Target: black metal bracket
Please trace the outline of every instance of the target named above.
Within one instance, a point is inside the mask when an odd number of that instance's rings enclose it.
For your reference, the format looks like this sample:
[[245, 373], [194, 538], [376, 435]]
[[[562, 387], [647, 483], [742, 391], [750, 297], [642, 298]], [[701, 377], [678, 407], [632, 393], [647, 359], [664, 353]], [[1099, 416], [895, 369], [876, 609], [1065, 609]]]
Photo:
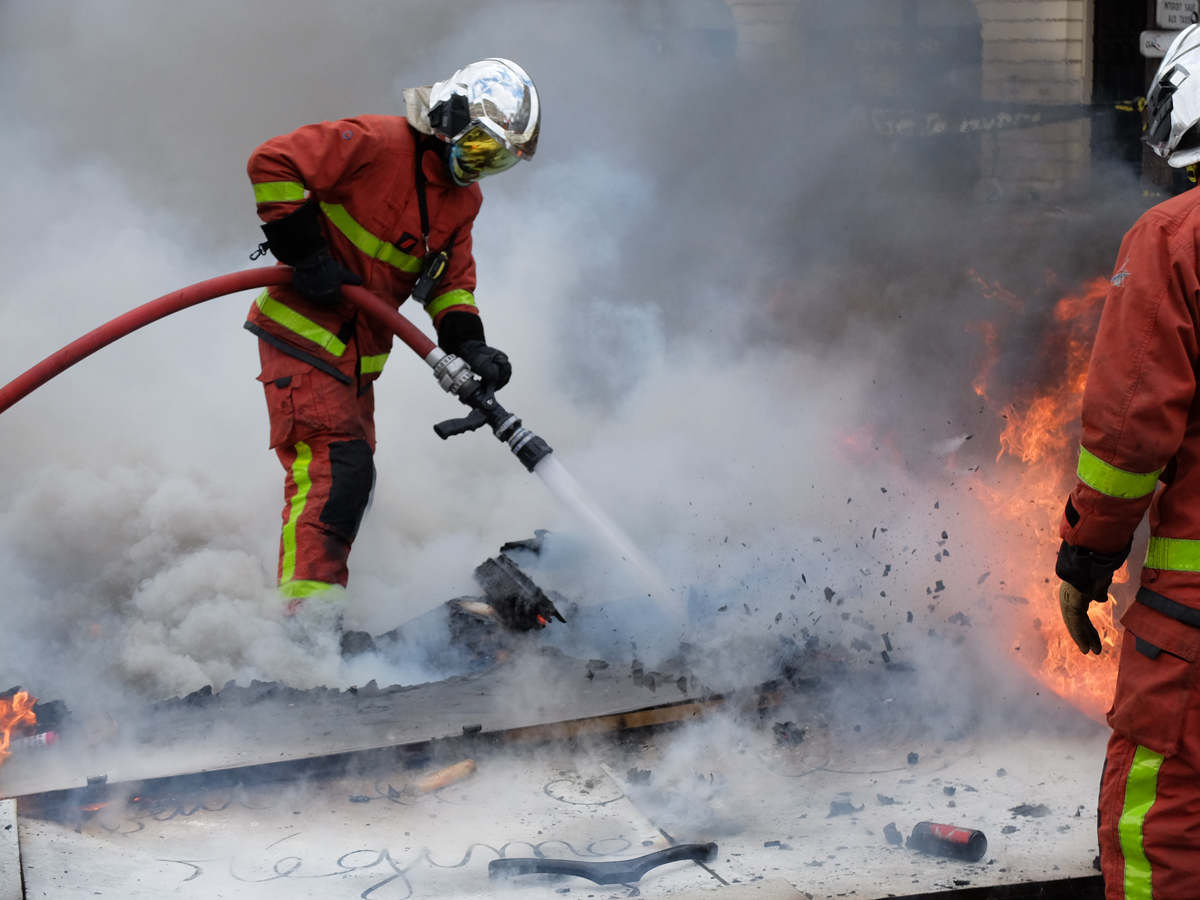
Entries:
[[489, 877], [495, 878], [529, 874], [569, 875], [583, 878], [600, 885], [635, 883], [651, 869], [668, 863], [685, 861], [708, 862], [716, 858], [718, 848], [715, 843], [701, 844], [683, 844], [633, 859], [608, 861], [571, 860], [543, 858], [502, 858], [489, 862]]

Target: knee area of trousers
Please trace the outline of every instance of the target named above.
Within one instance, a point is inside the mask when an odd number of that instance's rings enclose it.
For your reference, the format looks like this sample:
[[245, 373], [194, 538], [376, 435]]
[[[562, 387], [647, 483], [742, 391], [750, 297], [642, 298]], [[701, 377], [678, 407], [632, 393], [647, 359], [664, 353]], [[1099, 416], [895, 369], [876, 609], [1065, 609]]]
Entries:
[[373, 454], [367, 441], [362, 439], [332, 442], [329, 446], [331, 481], [330, 493], [319, 517], [321, 523], [350, 539], [354, 539], [371, 496], [374, 480]]

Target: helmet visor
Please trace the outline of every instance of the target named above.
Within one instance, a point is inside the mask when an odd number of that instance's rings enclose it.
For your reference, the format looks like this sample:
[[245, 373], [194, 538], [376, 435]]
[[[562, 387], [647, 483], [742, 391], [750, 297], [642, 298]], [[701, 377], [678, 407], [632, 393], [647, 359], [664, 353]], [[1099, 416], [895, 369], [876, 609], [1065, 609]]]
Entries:
[[452, 176], [457, 183], [464, 184], [475, 182], [484, 177], [502, 172], [511, 168], [519, 161], [519, 157], [505, 146], [496, 138], [482, 127], [476, 126], [471, 128], [454, 142], [450, 151], [450, 168]]

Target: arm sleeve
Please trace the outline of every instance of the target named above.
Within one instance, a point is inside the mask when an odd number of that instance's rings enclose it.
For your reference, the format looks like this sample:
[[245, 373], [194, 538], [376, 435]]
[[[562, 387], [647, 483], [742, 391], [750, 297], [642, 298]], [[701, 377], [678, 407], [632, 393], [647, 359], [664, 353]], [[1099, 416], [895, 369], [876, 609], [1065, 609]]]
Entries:
[[472, 219], [462, 225], [451, 254], [447, 270], [437, 288], [437, 293], [425, 307], [432, 320], [435, 328], [439, 327], [442, 317], [448, 312], [458, 310], [479, 315], [474, 296], [476, 285], [476, 270], [473, 256]]
[[1172, 252], [1172, 232], [1162, 218], [1151, 213], [1144, 216], [1124, 238], [1090, 361], [1082, 411], [1083, 432], [1077, 481], [1060, 525], [1060, 535], [1068, 546], [1112, 555], [1125, 551], [1152, 498], [1158, 478], [1181, 445], [1195, 388], [1196, 330], [1184, 285], [1187, 281], [1181, 267], [1193, 264], [1182, 251]]
[[247, 164], [247, 171], [254, 190], [258, 214], [263, 221], [272, 221], [293, 212], [310, 194], [331, 190], [334, 186], [358, 173], [378, 151], [378, 145], [383, 138], [378, 129], [362, 119], [345, 119], [304, 126], [288, 134], [271, 139], [255, 149]]

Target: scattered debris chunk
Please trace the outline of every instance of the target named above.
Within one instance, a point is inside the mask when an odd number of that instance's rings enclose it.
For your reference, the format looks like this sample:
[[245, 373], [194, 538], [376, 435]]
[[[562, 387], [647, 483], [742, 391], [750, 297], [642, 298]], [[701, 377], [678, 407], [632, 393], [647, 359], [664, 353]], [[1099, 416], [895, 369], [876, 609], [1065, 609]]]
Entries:
[[945, 590], [944, 584], [942, 580], [936, 580], [934, 589], [932, 593], [939, 593]]
[[982, 574], [977, 580], [977, 585], [981, 585], [990, 575], [990, 571], [989, 571]]
[[941, 538], [944, 540], [948, 539], [948, 535], [947, 531], [943, 530], [941, 533]]
[[646, 784], [651, 780], [652, 771], [648, 769], [642, 769], [634, 767], [628, 770], [626, 774], [626, 781], [630, 784]]
[[910, 752], [907, 756], [907, 761], [909, 765], [916, 765], [919, 760], [919, 754], [915, 752]]
[[1030, 804], [1021, 804], [1008, 810], [1016, 816], [1020, 816], [1036, 818], [1041, 818], [1051, 814], [1051, 810], [1043, 804], [1032, 805]]
[[883, 831], [885, 837], [889, 844], [900, 846], [903, 842], [903, 836], [893, 821], [884, 826]]
[[836, 800], [830, 802], [830, 812], [827, 818], [831, 818], [837, 816], [854, 814], [860, 812], [865, 808], [865, 804], [855, 807], [851, 801]]
[[777, 743], [782, 744], [796, 744], [800, 743], [804, 740], [806, 729], [793, 721], [788, 721], [773, 724], [773, 730]]
[[947, 621], [954, 624], [958, 624], [963, 626], [970, 627], [971, 623], [970, 618], [961, 612], [957, 612], [949, 617]]
[[893, 797], [877, 793], [877, 800], [880, 805], [887, 806], [893, 805], [895, 801]]
[[830, 587], [824, 587], [824, 595], [827, 602], [830, 602], [835, 595], [835, 593]]
[[467, 759], [453, 765], [434, 772], [406, 785], [403, 790], [407, 794], [411, 796], [420, 796], [439, 790], [465, 778], [474, 773], [477, 769], [474, 759]]
[[999, 777], [1003, 777], [1007, 775], [1006, 769], [1002, 768], [997, 770], [996, 775]]
[[365, 803], [370, 802], [371, 798], [365, 795], [353, 795], [349, 797], [349, 801], [355, 803]]
[[912, 623], [914, 620], [913, 614], [910, 610], [907, 614], [907, 623]]
[[972, 786], [968, 785], [963, 785], [963, 790], [967, 792], [977, 792], [977, 789]]
[[885, 646], [885, 649], [890, 652], [893, 648], [890, 640], [889, 633], [883, 633], [881, 636]]
[[1011, 834], [1016, 832], [1019, 830], [1016, 826], [1010, 825], [1005, 825], [1001, 830], [1001, 834]]
[[871, 650], [871, 645], [863, 640], [854, 637], [851, 642], [851, 649], [862, 651], [864, 650], [868, 651]]
[[953, 796], [956, 792], [956, 788], [953, 786], [944, 786], [943, 789], [943, 793], [947, 796]]

